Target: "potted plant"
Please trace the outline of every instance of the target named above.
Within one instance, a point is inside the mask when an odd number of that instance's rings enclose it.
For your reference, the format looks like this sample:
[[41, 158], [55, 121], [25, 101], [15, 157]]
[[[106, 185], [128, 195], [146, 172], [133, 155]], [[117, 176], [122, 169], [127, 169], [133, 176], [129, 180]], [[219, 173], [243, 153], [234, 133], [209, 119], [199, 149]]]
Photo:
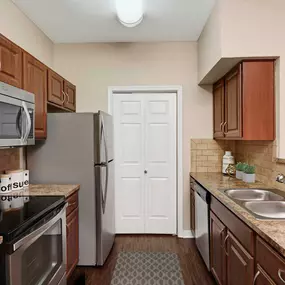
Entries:
[[254, 183], [255, 181], [255, 166], [251, 165], [247, 165], [244, 170], [243, 179], [244, 182], [249, 183]]
[[236, 165], [236, 178], [239, 179], [243, 179], [243, 176], [244, 164], [240, 162], [239, 161]]

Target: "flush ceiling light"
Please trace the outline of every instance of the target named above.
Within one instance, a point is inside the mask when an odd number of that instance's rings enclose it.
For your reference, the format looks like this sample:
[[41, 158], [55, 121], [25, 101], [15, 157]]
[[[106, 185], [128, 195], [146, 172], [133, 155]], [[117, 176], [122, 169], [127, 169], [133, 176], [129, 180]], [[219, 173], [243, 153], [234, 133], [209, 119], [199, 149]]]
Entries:
[[141, 23], [143, 19], [143, 0], [116, 0], [116, 5], [117, 15], [120, 22], [122, 24], [127, 27], [134, 27]]

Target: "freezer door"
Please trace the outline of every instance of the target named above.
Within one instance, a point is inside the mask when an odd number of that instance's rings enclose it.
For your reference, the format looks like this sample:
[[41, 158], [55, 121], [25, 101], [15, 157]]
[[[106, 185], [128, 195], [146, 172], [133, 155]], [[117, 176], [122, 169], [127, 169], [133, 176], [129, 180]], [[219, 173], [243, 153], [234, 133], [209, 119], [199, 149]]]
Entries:
[[107, 258], [112, 248], [114, 242], [115, 232], [115, 221], [114, 180], [114, 160], [105, 166], [96, 166], [96, 190], [97, 212], [96, 224], [97, 228], [97, 265], [102, 266]]
[[96, 140], [98, 145], [96, 146], [97, 150], [96, 152], [97, 154], [97, 159], [95, 159], [97, 165], [98, 164], [106, 163], [114, 159], [113, 140], [113, 117], [110, 115], [101, 111], [100, 110], [97, 116], [97, 120], [95, 122], [95, 135], [98, 139]]

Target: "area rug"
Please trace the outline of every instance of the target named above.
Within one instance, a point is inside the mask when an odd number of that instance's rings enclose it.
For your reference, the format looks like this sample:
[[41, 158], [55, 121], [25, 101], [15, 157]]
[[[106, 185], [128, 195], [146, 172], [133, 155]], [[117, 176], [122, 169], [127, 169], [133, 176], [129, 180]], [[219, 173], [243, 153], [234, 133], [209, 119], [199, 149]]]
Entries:
[[181, 271], [179, 259], [177, 254], [173, 253], [147, 252], [120, 252], [116, 264], [115, 270], [112, 278], [111, 285], [184, 285], [183, 277]]

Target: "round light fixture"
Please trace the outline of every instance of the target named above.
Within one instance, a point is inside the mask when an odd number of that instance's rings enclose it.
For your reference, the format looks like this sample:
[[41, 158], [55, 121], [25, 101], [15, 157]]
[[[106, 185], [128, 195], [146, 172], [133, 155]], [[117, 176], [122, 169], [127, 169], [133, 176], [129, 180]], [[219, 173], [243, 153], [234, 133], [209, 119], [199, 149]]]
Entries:
[[122, 25], [126, 26], [127, 27], [134, 27], [138, 25], [142, 22], [143, 18], [143, 0], [116, 0], [116, 7], [118, 19]]

